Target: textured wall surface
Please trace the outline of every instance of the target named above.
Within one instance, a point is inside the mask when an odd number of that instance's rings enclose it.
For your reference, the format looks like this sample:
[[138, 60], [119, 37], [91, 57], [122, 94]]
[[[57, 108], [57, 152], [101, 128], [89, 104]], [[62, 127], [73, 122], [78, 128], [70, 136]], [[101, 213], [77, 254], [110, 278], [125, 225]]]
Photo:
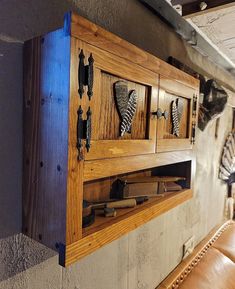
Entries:
[[208, 14], [203, 14], [199, 16], [192, 17], [192, 21], [207, 35], [218, 48], [228, 56], [230, 60], [232, 60], [235, 64], [235, 36], [234, 32], [235, 22], [235, 6], [230, 6], [232, 7], [228, 7], [215, 11], [213, 11]]
[[21, 180], [22, 176], [21, 171], [22, 143], [22, 61], [22, 44], [7, 43], [0, 40], [0, 238], [6, 237], [21, 231]]
[[133, 43], [163, 59], [171, 55], [185, 61], [189, 64], [193, 61], [195, 67], [199, 66], [201, 71], [207, 70], [208, 74], [222, 79], [226, 79], [226, 74], [190, 48], [186, 47], [182, 41], [162, 22], [136, 0], [85, 0], [77, 0], [70, 4], [66, 1], [2, 0], [0, 12], [0, 39], [5, 40], [0, 42], [0, 205], [0, 289], [153, 289], [181, 260], [183, 243], [194, 234], [197, 243], [216, 225], [223, 219], [226, 190], [226, 186], [217, 178], [220, 155], [226, 134], [231, 129], [232, 109], [228, 107], [221, 117], [218, 138], [215, 140], [215, 121], [211, 122], [204, 132], [197, 131], [197, 142], [195, 148], [197, 159], [197, 167], [194, 198], [99, 250], [66, 269], [61, 268], [58, 264], [58, 256], [52, 251], [31, 240], [19, 233], [21, 226], [21, 159], [22, 119], [21, 115], [22, 99], [22, 63], [21, 59], [22, 47], [20, 43], [8, 43], [3, 41], [22, 41], [54, 29], [62, 23], [61, 18], [65, 10], [77, 7], [79, 13]]

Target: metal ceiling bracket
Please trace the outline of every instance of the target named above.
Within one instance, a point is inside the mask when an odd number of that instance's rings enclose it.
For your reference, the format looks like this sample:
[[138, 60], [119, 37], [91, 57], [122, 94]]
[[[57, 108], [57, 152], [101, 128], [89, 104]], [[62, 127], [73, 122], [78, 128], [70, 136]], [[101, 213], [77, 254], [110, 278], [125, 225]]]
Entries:
[[195, 48], [198, 52], [211, 59], [215, 63], [219, 66], [226, 70], [234, 76], [235, 74], [235, 65], [228, 57], [218, 50], [218, 48], [206, 39], [199, 33], [195, 27], [194, 27], [179, 14], [167, 1], [163, 0], [139, 0], [142, 2], [150, 9], [159, 16], [173, 28], [177, 34], [179, 34], [184, 40]]

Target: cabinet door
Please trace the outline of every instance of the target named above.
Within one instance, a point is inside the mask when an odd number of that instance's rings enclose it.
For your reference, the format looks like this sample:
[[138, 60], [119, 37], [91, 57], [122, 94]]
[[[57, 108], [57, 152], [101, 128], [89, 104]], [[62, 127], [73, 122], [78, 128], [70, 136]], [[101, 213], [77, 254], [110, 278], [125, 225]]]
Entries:
[[177, 81], [161, 76], [160, 79], [160, 86], [158, 104], [158, 111], [159, 109], [157, 128], [157, 152], [171, 151], [178, 150], [191, 149], [193, 144], [195, 140], [195, 132], [197, 112], [198, 92], [198, 88], [193, 88], [185, 85]]
[[[130, 57], [130, 62], [113, 54], [83, 42], [77, 39], [72, 39], [72, 73], [77, 76], [72, 78], [76, 81], [74, 93], [78, 91], [79, 68], [79, 55], [83, 50], [85, 65], [91, 53], [94, 60], [93, 67], [94, 74], [93, 77], [93, 94], [90, 101], [87, 97], [87, 86], [84, 86], [84, 93], [79, 103], [82, 107], [84, 118], [86, 117], [86, 113], [90, 106], [91, 114], [91, 144], [89, 152], [84, 148], [84, 156], [85, 160], [89, 160], [137, 155], [155, 153], [156, 149], [156, 118], [151, 117], [151, 112], [156, 110], [157, 106], [158, 88], [159, 79], [158, 75], [132, 62]], [[120, 129], [122, 118], [119, 112], [117, 101], [117, 92], [115, 89], [115, 84], [120, 81], [127, 86], [127, 96], [130, 97], [132, 91], [135, 90], [137, 97], [137, 104], [130, 130], [121, 136]]]

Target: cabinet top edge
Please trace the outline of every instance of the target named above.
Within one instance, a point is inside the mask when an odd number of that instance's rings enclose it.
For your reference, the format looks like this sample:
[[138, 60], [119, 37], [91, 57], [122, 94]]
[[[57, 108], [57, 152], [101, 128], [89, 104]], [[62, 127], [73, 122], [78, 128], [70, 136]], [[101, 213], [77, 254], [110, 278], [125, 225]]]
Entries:
[[74, 12], [66, 12], [64, 19], [64, 29], [65, 35], [69, 35], [72, 37], [78, 38], [83, 41], [87, 42], [99, 48], [110, 51], [116, 55], [124, 58], [130, 61], [130, 55], [133, 59], [134, 56], [134, 61], [141, 66], [146, 68], [154, 72], [163, 76], [168, 77], [193, 88], [198, 89], [199, 85], [199, 80], [153, 55], [132, 44], [116, 35], [106, 30]]

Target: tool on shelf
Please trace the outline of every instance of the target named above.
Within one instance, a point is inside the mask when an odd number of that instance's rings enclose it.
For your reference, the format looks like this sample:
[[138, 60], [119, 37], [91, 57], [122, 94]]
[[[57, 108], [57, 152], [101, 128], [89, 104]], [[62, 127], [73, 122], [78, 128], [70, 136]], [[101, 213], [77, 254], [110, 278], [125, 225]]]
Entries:
[[117, 211], [113, 208], [104, 208], [104, 216], [107, 217], [116, 217], [117, 213]]
[[170, 184], [173, 191], [178, 191], [182, 189], [182, 186], [181, 186], [175, 182], [187, 180], [185, 177], [173, 176], [144, 176], [146, 177], [124, 178], [120, 178], [115, 181], [112, 185], [110, 196], [112, 198], [122, 199], [142, 197], [162, 197], [162, 193], [170, 191]]
[[116, 216], [115, 211], [115, 209], [130, 208], [134, 208], [137, 204], [137, 200], [133, 198], [132, 199], [113, 201], [114, 200], [110, 200], [103, 202], [94, 202], [94, 203], [84, 200], [83, 201], [83, 228], [89, 226], [94, 223], [95, 219], [95, 210], [100, 210], [98, 209], [104, 210], [104, 215], [107, 217], [113, 215], [111, 216]]

